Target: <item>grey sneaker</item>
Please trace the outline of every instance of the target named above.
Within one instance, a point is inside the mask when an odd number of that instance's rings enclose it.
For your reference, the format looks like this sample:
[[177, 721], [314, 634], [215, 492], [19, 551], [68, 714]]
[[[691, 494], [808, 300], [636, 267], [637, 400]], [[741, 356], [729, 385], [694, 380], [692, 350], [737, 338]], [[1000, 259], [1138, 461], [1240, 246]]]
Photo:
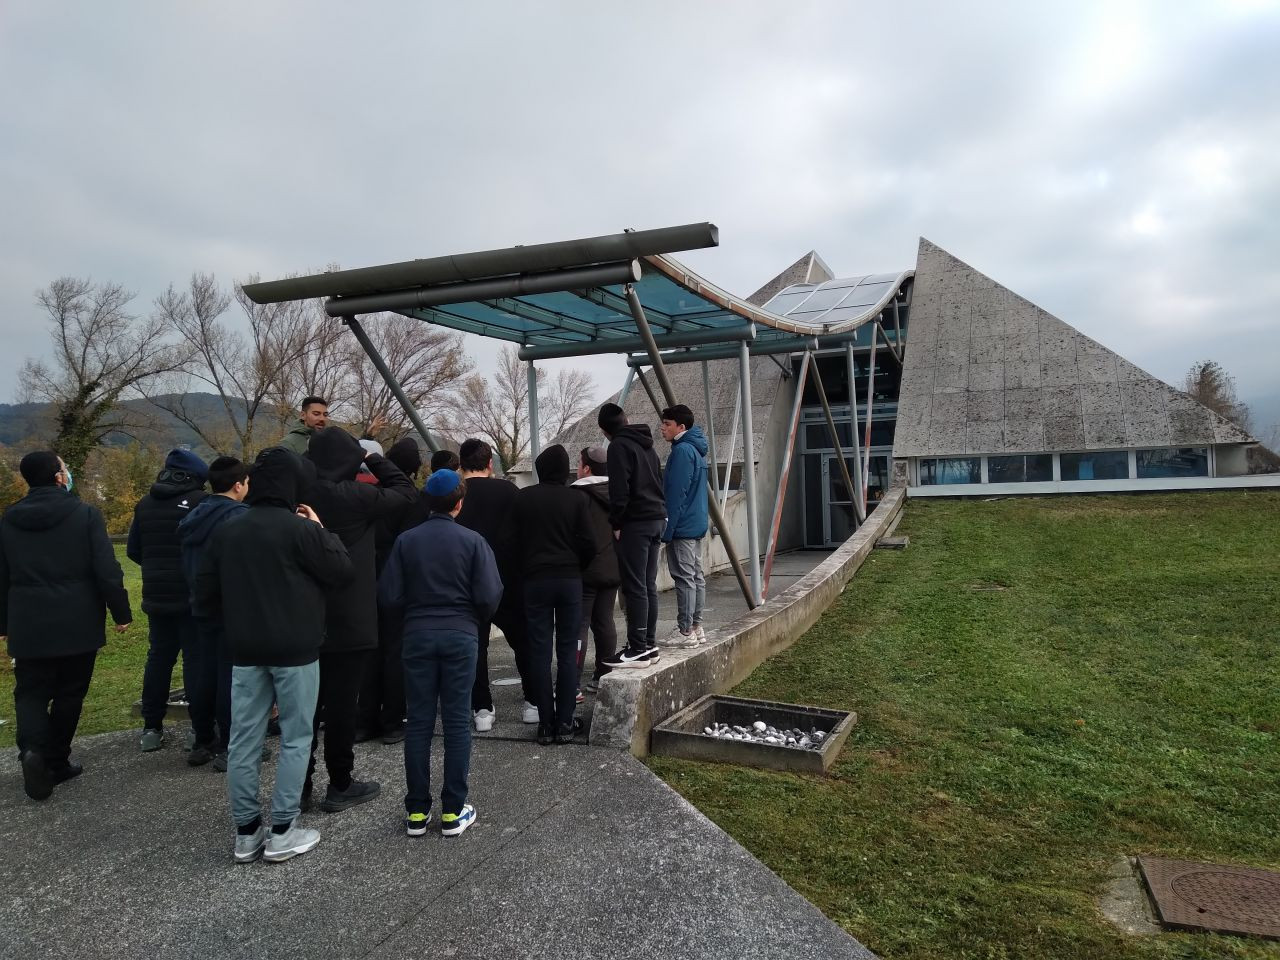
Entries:
[[247, 863], [255, 861], [263, 855], [264, 848], [267, 842], [267, 827], [262, 823], [254, 834], [248, 835], [236, 835], [234, 854], [235, 863]]
[[284, 834], [277, 834], [273, 831], [267, 841], [263, 858], [269, 862], [281, 862], [298, 855], [304, 854], [314, 848], [321, 839], [319, 831], [300, 827], [300, 820], [296, 818]]
[[657, 641], [658, 646], [668, 648], [685, 648], [695, 646], [698, 642], [696, 634], [691, 631], [690, 633], [685, 633], [676, 628], [668, 634]]
[[705, 643], [707, 642], [707, 638], [705, 630], [702, 624], [695, 624], [693, 628], [694, 635], [695, 635], [699, 644]]
[[145, 728], [140, 738], [139, 744], [141, 752], [153, 752], [159, 750], [163, 746], [165, 738], [164, 732], [162, 728]]

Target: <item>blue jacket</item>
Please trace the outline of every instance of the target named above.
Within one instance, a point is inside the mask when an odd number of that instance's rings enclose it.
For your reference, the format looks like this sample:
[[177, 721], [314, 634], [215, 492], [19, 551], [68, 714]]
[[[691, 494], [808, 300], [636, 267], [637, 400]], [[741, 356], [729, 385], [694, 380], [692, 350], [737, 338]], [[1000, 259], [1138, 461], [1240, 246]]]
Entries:
[[708, 528], [707, 484], [708, 470], [706, 459], [708, 443], [700, 427], [693, 426], [677, 437], [673, 444], [664, 473], [664, 488], [667, 516], [667, 522], [662, 537], [663, 543], [675, 539], [700, 539], [706, 535]]
[[192, 616], [203, 619], [219, 619], [220, 611], [199, 609], [195, 601], [194, 588], [201, 561], [215, 531], [225, 522], [239, 516], [249, 509], [247, 504], [222, 495], [210, 495], [201, 500], [178, 524], [177, 533], [180, 546], [181, 566], [192, 600]]
[[479, 624], [491, 620], [502, 596], [503, 588], [492, 549], [480, 534], [458, 524], [447, 514], [433, 513], [426, 522], [403, 533], [396, 540], [378, 582], [378, 601], [383, 607], [403, 612], [405, 637], [429, 631], [452, 630], [464, 631], [478, 637]]

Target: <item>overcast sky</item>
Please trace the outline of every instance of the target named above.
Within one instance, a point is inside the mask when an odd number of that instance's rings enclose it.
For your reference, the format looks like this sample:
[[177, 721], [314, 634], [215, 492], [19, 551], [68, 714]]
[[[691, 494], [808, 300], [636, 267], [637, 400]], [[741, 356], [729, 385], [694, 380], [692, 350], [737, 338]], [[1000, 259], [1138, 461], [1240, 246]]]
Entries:
[[[744, 296], [813, 247], [840, 276], [912, 267], [921, 235], [1175, 385], [1193, 361], [1215, 358], [1235, 375], [1246, 400], [1280, 393], [1280, 3], [1263, 1], [1104, 3], [491, 3], [52, 3], [8, 0], [0, 9], [0, 169], [4, 190], [0, 261], [0, 400], [13, 400], [22, 357], [46, 351], [47, 333], [33, 292], [62, 274], [118, 281], [137, 291], [139, 313], [168, 285], [199, 269], [229, 280], [375, 263], [706, 220], [720, 225], [721, 247], [678, 256], [711, 281]], [[602, 393], [621, 384], [620, 357], [594, 364]], [[487, 367], [493, 342], [470, 341], [472, 355]]]

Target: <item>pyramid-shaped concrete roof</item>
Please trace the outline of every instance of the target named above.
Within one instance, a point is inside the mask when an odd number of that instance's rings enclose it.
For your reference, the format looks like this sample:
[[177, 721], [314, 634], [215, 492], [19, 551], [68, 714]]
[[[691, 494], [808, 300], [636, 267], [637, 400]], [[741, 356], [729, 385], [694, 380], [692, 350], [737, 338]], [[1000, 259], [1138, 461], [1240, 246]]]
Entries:
[[894, 457], [946, 456], [1097, 450], [1255, 442], [1244, 430], [976, 270], [922, 237], [919, 247], [894, 446]]

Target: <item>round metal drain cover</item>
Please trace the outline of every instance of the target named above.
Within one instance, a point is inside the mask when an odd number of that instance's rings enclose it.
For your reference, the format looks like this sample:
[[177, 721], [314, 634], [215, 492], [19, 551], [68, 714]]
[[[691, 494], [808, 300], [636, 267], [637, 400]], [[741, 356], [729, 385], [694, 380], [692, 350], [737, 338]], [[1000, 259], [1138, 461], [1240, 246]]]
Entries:
[[1170, 885], [1175, 894], [1201, 913], [1208, 913], [1251, 924], [1280, 925], [1280, 882], [1218, 871], [1204, 870], [1185, 873], [1172, 878]]

